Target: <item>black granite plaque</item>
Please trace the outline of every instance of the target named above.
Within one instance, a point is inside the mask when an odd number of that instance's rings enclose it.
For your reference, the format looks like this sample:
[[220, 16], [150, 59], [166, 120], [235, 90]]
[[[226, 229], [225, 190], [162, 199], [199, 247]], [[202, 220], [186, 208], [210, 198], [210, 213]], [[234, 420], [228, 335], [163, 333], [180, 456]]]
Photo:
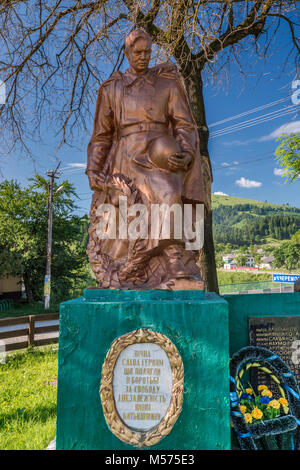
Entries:
[[[249, 318], [249, 325], [250, 345], [264, 347], [279, 355], [284, 362], [289, 366], [300, 387], [300, 317], [284, 316], [286, 317], [257, 317]], [[269, 380], [265, 373], [259, 372], [256, 374], [253, 369], [251, 372], [251, 382], [256, 389], [257, 384], [264, 384], [270, 387], [273, 392], [277, 396], [277, 389], [272, 380]]]

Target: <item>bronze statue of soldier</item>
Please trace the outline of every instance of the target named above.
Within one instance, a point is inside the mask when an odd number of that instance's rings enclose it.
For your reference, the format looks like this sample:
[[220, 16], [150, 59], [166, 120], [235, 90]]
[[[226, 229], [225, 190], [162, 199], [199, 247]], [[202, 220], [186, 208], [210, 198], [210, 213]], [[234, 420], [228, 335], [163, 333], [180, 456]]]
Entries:
[[[125, 41], [125, 54], [131, 67], [124, 73], [116, 72], [99, 87], [93, 134], [88, 146], [87, 173], [91, 188], [94, 192], [90, 213], [90, 221], [88, 253], [93, 271], [101, 289], [182, 289], [185, 280], [193, 280], [198, 288], [203, 289], [196, 251], [185, 249], [184, 234], [180, 239], [175, 237], [173, 228], [167, 238], [163, 233], [161, 219], [152, 222], [146, 228], [147, 234], [132, 240], [118, 232], [115, 237], [101, 238], [97, 226], [105, 221], [109, 224], [110, 212], [99, 211], [99, 207], [111, 205], [115, 208], [117, 221], [121, 218], [121, 202], [126, 197], [128, 208], [140, 204], [151, 212], [152, 205], [162, 205], [181, 207], [185, 204], [205, 204], [205, 194], [200, 159], [197, 127], [193, 118], [185, 88], [174, 64], [167, 63], [148, 68], [151, 52], [151, 37], [140, 29], [130, 32]], [[155, 239], [150, 234], [151, 224], [157, 224]]]

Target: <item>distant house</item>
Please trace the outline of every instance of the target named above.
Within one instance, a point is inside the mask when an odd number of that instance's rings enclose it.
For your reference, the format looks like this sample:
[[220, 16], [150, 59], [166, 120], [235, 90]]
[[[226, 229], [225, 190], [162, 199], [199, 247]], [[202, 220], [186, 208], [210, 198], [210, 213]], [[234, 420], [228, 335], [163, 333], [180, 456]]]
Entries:
[[224, 255], [222, 258], [224, 262], [224, 269], [229, 270], [233, 269], [238, 266], [237, 265], [235, 259], [236, 255], [232, 254], [226, 254], [228, 255]]
[[248, 267], [255, 267], [254, 257], [250, 255], [247, 255], [247, 260], [245, 266]]
[[261, 262], [259, 266], [260, 268], [271, 269], [273, 268], [274, 258], [273, 254], [268, 256], [265, 256], [261, 258]]
[[0, 279], [0, 301], [1, 299], [10, 298], [16, 300], [17, 300], [21, 299], [23, 290], [22, 287], [22, 279], [17, 277], [6, 276], [2, 276]]
[[224, 255], [222, 258], [224, 262], [224, 269], [227, 270], [245, 269], [250, 268], [255, 268], [255, 264], [254, 257], [251, 255], [245, 255], [247, 259], [246, 260], [245, 265], [241, 266], [238, 266], [237, 259], [238, 255], [236, 252], [235, 254], [231, 253], [230, 254]]

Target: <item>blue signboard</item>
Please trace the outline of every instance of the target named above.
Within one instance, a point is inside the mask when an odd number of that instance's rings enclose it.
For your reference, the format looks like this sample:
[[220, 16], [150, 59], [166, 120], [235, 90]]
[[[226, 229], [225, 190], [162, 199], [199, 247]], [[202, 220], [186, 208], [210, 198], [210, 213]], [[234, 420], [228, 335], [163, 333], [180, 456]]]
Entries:
[[295, 282], [300, 276], [300, 275], [296, 274], [273, 274], [272, 277], [272, 282], [287, 283], [295, 283]]

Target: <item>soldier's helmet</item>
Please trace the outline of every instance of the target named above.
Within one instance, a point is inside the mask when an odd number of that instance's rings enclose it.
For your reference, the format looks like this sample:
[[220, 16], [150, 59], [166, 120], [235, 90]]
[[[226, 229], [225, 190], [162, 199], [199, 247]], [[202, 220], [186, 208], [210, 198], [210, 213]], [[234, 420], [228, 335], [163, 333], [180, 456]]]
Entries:
[[170, 171], [168, 164], [168, 159], [171, 155], [180, 154], [181, 150], [179, 145], [174, 137], [168, 134], [158, 137], [152, 141], [149, 146], [149, 158], [158, 168]]

